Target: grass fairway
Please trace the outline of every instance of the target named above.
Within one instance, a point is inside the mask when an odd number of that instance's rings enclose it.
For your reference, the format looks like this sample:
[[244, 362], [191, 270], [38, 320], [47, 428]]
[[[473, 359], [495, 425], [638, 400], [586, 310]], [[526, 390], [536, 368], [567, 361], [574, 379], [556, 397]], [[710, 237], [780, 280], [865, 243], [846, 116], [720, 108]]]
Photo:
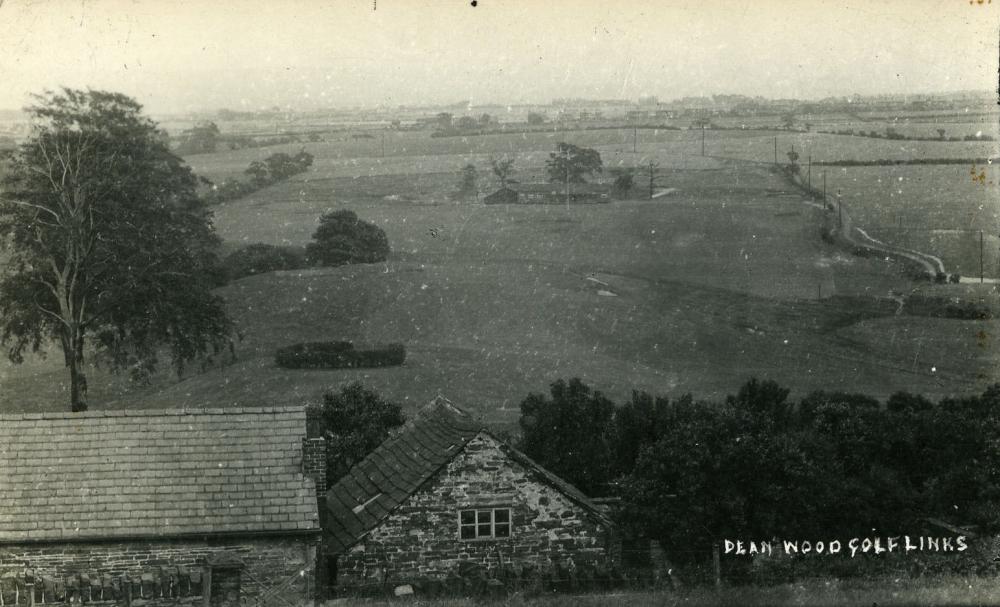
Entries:
[[[941, 576], [921, 579], [892, 578], [867, 580], [812, 580], [770, 587], [725, 586], [718, 590], [700, 587], [671, 591], [626, 591], [602, 594], [557, 595], [551, 594], [529, 597], [518, 594], [506, 599], [421, 599], [410, 604], [432, 607], [455, 607], [471, 605], [502, 607], [625, 607], [659, 607], [663, 606], [712, 607], [732, 606], [747, 607], [786, 605], [837, 607], [877, 605], [881, 607], [928, 606], [994, 606], [1000, 593], [1000, 585], [995, 578], [979, 577]], [[382, 607], [401, 604], [400, 600], [356, 599], [349, 604], [368, 607]]]
[[[221, 290], [244, 337], [235, 362], [178, 380], [164, 374], [142, 388], [94, 369], [90, 381], [93, 407], [162, 407], [291, 404], [317, 400], [323, 391], [358, 378], [388, 396], [415, 407], [440, 393], [477, 411], [488, 422], [503, 427], [517, 420], [516, 404], [530, 391], [543, 391], [556, 378], [578, 376], [620, 401], [634, 388], [665, 394], [722, 397], [752, 375], [772, 378], [802, 394], [813, 389], [860, 391], [882, 397], [901, 389], [936, 396], [979, 392], [996, 377], [998, 321], [976, 322], [897, 316], [888, 291], [914, 288], [890, 261], [852, 257], [819, 240], [821, 212], [764, 169], [723, 163], [717, 170], [669, 170], [660, 181], [677, 192], [652, 201], [635, 200], [599, 205], [487, 205], [444, 202], [453, 174], [370, 175], [360, 166], [357, 178], [313, 172], [216, 209], [218, 230], [228, 242], [306, 243], [321, 212], [346, 207], [385, 228], [395, 253], [388, 263], [267, 274], [243, 279]], [[402, 341], [409, 351], [405, 366], [378, 370], [305, 371], [280, 369], [272, 363], [275, 348], [302, 340]], [[5, 410], [64, 407], [65, 373], [54, 358], [15, 369], [0, 365]]]

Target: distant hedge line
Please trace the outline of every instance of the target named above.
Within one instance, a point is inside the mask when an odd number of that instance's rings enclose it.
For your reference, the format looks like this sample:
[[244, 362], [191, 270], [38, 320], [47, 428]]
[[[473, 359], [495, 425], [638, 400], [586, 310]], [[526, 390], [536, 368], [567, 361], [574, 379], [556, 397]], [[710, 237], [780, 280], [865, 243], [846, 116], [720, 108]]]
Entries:
[[294, 369], [372, 368], [403, 365], [406, 356], [405, 347], [398, 343], [378, 345], [363, 349], [356, 349], [353, 343], [345, 341], [319, 342], [300, 343], [278, 349], [275, 356], [275, 362], [280, 367]]
[[818, 161], [812, 162], [813, 166], [884, 166], [907, 165], [926, 165], [969, 164], [984, 165], [994, 163], [1000, 161], [1000, 158], [928, 158], [924, 159], [906, 159], [848, 160]]

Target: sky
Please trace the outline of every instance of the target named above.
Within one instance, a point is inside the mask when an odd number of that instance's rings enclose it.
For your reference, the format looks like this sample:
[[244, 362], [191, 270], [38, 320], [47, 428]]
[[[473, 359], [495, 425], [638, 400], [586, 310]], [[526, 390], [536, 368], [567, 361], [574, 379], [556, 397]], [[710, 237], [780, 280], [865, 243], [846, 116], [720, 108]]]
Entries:
[[442, 104], [469, 100], [474, 104], [542, 103], [561, 97], [634, 99], [645, 94], [667, 99], [693, 95], [738, 94], [807, 99], [841, 95], [915, 93], [997, 89], [1000, 0], [841, 0], [698, 0], [477, 0], [477, 6], [463, 0], [0, 0], [0, 109], [23, 108], [32, 93], [61, 86], [116, 90], [133, 96], [154, 113], [281, 106], [296, 109]]

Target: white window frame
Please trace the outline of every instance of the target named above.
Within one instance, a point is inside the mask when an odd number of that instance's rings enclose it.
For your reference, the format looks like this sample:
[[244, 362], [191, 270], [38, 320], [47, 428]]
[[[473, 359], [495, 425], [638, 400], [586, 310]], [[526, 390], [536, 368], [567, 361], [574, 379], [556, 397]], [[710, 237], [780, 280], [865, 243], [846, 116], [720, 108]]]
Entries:
[[[457, 520], [458, 528], [458, 537], [461, 541], [494, 540], [502, 540], [511, 538], [513, 534], [513, 517], [512, 508], [508, 506], [489, 506], [485, 507], [471, 507], [459, 509]], [[508, 531], [508, 535], [499, 537], [496, 534], [497, 522], [496, 513], [504, 510], [507, 514], [507, 520], [499, 525], [505, 525]], [[480, 522], [479, 515], [484, 512], [490, 512], [490, 535], [480, 535], [479, 530], [480, 526], [487, 524], [484, 522]], [[470, 524], [463, 524], [462, 519], [462, 515], [467, 512], [473, 513], [474, 518], [474, 522]], [[462, 532], [463, 528], [471, 528], [474, 533], [474, 537], [463, 537]]]

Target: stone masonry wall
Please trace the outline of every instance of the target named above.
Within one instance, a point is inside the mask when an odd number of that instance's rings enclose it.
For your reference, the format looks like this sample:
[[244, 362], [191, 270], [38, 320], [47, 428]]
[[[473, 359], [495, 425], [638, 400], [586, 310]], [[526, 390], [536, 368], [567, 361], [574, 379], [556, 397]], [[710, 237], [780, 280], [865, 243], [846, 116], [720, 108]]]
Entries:
[[0, 545], [0, 574], [22, 572], [27, 561], [37, 577], [50, 577], [60, 579], [79, 574], [94, 576], [120, 576], [126, 573], [136, 580], [144, 573], [156, 572], [162, 567], [185, 567], [192, 570], [203, 568], [209, 556], [223, 554], [238, 557], [245, 565], [241, 576], [242, 596], [253, 598], [295, 576], [299, 577], [280, 596], [294, 602], [311, 600], [314, 593], [314, 569], [318, 539], [310, 537], [292, 538], [287, 537], [249, 538], [218, 540], [174, 540]]
[[[456, 572], [460, 563], [474, 563], [487, 569], [530, 566], [537, 571], [550, 571], [554, 567], [609, 566], [610, 530], [603, 527], [591, 514], [538, 477], [536, 473], [507, 457], [496, 439], [482, 433], [468, 443], [465, 449], [419, 491], [402, 504], [360, 543], [338, 558], [336, 585], [346, 587], [365, 584], [445, 577]], [[459, 510], [481, 507], [511, 507], [512, 530], [509, 538], [464, 540], [459, 538]]]

